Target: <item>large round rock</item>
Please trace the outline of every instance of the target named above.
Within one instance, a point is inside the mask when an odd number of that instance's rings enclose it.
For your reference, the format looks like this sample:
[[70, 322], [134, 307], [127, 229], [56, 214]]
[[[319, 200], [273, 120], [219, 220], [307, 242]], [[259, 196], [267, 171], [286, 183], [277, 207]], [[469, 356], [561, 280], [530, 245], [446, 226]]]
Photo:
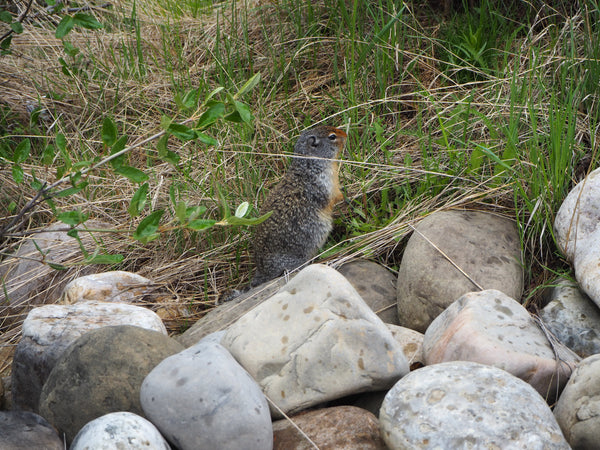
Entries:
[[141, 384], [149, 372], [166, 357], [184, 349], [180, 344], [161, 333], [133, 326], [123, 325], [100, 328], [86, 333], [67, 348], [51, 372], [42, 390], [39, 410], [41, 415], [67, 436], [67, 441], [71, 442], [79, 430], [87, 423], [110, 412], [127, 411], [143, 415], [139, 398]]
[[567, 439], [572, 447], [577, 449], [588, 450], [598, 449], [600, 444], [600, 353], [583, 360], [574, 372], [566, 386], [556, 406], [554, 413]]
[[515, 299], [520, 299], [523, 288], [520, 245], [518, 232], [513, 221], [500, 216], [482, 212], [456, 211], [434, 212], [419, 223], [408, 242], [400, 265], [397, 288], [398, 309], [400, 325], [422, 332], [442, 311], [463, 294], [482, 289], [496, 289]]
[[397, 382], [385, 397], [379, 416], [383, 437], [390, 450], [429, 448], [450, 449], [477, 448], [530, 449], [548, 450], [569, 448], [550, 409], [544, 400], [530, 385], [500, 369], [472, 362], [459, 361], [428, 366], [414, 371]]

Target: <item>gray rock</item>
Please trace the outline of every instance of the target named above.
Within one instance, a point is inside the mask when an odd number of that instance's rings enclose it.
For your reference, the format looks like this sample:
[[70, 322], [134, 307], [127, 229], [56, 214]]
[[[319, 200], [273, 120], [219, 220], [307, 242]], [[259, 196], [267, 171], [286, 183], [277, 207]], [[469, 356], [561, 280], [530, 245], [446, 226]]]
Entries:
[[83, 427], [76, 436], [69, 450], [113, 450], [117, 449], [130, 450], [170, 450], [170, 446], [153, 424], [144, 418], [129, 412], [114, 412], [100, 417], [90, 422]]
[[600, 308], [584, 293], [578, 288], [577, 284], [565, 279], [556, 280], [554, 287], [550, 288], [545, 296], [548, 303], [540, 312], [540, 317], [549, 331], [553, 333], [560, 342], [582, 357], [586, 357], [600, 352]]
[[586, 178], [575, 186], [569, 193], [561, 205], [555, 219], [554, 228], [557, 244], [568, 260], [573, 263], [575, 270], [575, 276], [582, 289], [599, 307], [600, 305], [600, 173], [600, 168], [590, 173]]
[[[273, 425], [275, 450], [311, 450], [315, 448], [313, 443], [320, 449], [369, 450], [387, 450], [379, 431], [379, 424], [375, 415], [363, 409], [351, 406], [339, 406], [312, 411], [286, 419], [277, 421]], [[298, 427], [302, 432], [298, 431]]]
[[63, 450], [64, 446], [62, 441], [52, 427], [45, 419], [38, 415], [30, 412], [16, 411], [0, 411], [0, 448], [3, 450], [29, 450], [33, 449], [56, 450]]
[[[498, 289], [512, 298], [520, 299], [523, 289], [523, 273], [521, 265], [521, 253], [519, 237], [514, 222], [503, 217], [488, 213], [451, 210], [436, 212], [428, 216], [419, 223], [409, 240], [405, 249], [399, 271], [397, 290], [399, 325], [421, 332], [448, 306], [463, 294], [481, 289]], [[446, 257], [459, 267], [465, 274], [458, 270]]]
[[221, 342], [261, 386], [266, 395], [282, 410], [287, 413], [299, 411], [307, 407], [355, 393], [379, 390], [389, 387], [399, 378], [408, 372], [408, 364], [400, 346], [394, 339], [387, 327], [365, 303], [346, 279], [338, 272], [324, 265], [311, 265], [304, 269], [275, 295], [243, 316], [230, 326]]
[[137, 274], [123, 271], [112, 271], [94, 274], [78, 278], [70, 282], [66, 285], [62, 295], [64, 303], [71, 304], [81, 301], [92, 301], [115, 302], [131, 303], [147, 294], [152, 287], [152, 282], [148, 279]]
[[[545, 398], [554, 399], [557, 392], [561, 391], [580, 358], [558, 342], [552, 345], [540, 327], [520, 304], [499, 291], [493, 290], [468, 293], [459, 298], [434, 320], [425, 333], [423, 348], [426, 365], [435, 364], [448, 361], [473, 361], [498, 367], [522, 379], [531, 385]], [[558, 352], [558, 358], [554, 351]]]
[[429, 448], [450, 449], [485, 448], [520, 450], [535, 450], [570, 449], [547, 404], [530, 385], [500, 369], [472, 362], [457, 361], [428, 366], [412, 372], [400, 380], [387, 394], [381, 409], [379, 417], [383, 437], [390, 450]]
[[590, 173], [586, 178], [575, 186], [569, 193], [561, 205], [555, 217], [554, 230], [557, 243], [560, 249], [569, 261], [573, 262], [578, 248], [589, 246], [589, 239], [599, 227], [600, 221], [600, 168]]
[[399, 325], [397, 306], [396, 293], [397, 276], [382, 266], [374, 262], [366, 260], [356, 260], [345, 264], [337, 269], [341, 274], [345, 276], [368, 306], [377, 314], [384, 323]]
[[408, 328], [387, 324], [395, 340], [400, 344], [407, 359], [409, 366], [417, 365], [420, 366], [424, 365], [425, 360], [423, 352], [423, 342], [424, 336], [423, 334]]
[[273, 438], [271, 419], [267, 402], [258, 385], [221, 345], [213, 342], [204, 341], [166, 359], [151, 371], [142, 384], [140, 396], [142, 406], [146, 415], [172, 443], [182, 450], [225, 449], [263, 450], [272, 448]]
[[12, 370], [12, 396], [14, 408], [37, 412], [41, 390], [56, 362], [68, 346], [88, 331], [110, 325], [133, 325], [167, 334], [165, 327], [159, 317], [148, 309], [132, 305], [97, 302], [90, 301], [71, 305], [48, 305], [32, 309], [22, 325], [22, 338], [17, 346], [13, 359]]
[[596, 354], [583, 360], [573, 374], [562, 394], [554, 410], [554, 414], [568, 442], [574, 449], [589, 450], [597, 450], [600, 440], [600, 354]]
[[143, 415], [139, 397], [140, 387], [147, 374], [160, 362], [167, 357], [184, 349], [179, 343], [161, 333], [133, 326], [122, 325], [106, 327], [91, 331], [85, 334], [68, 347], [56, 363], [41, 392], [39, 412], [61, 432], [65, 433], [68, 442], [71, 442], [80, 429], [89, 422], [110, 412], [126, 411]]
[[181, 335], [176, 338], [184, 347], [189, 347], [196, 344], [205, 336], [211, 333], [224, 330], [247, 312], [263, 302], [275, 294], [285, 283], [285, 278], [278, 278], [256, 287], [242, 294], [227, 302], [220, 305], [205, 315]]

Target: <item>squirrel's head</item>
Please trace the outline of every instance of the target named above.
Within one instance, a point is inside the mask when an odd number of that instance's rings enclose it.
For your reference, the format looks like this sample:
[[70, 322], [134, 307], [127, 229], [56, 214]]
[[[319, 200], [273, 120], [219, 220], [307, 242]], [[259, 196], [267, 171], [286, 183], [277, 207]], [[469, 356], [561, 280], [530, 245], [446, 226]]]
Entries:
[[307, 156], [315, 156], [323, 158], [336, 158], [344, 146], [348, 135], [342, 130], [334, 127], [326, 126], [318, 126], [302, 132], [295, 146], [294, 151], [295, 154]]

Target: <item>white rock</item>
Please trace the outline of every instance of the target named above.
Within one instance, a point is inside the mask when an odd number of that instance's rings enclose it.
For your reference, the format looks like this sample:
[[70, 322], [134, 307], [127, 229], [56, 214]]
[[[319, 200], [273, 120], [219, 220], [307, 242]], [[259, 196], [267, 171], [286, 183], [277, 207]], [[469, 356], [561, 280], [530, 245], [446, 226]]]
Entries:
[[86, 424], [77, 434], [69, 450], [113, 450], [117, 449], [138, 450], [167, 450], [171, 448], [153, 424], [144, 418], [129, 412], [114, 412], [100, 417]]
[[294, 412], [322, 402], [342, 397], [349, 394], [388, 388], [408, 371], [408, 365], [400, 345], [396, 342], [388, 328], [366, 304], [347, 280], [335, 270], [323, 265], [311, 265], [300, 272], [275, 295], [247, 313], [230, 326], [221, 342], [261, 386], [266, 395], [286, 413]]
[[71, 304], [81, 301], [87, 301], [92, 300], [110, 302], [122, 302], [129, 303], [143, 296], [148, 290], [152, 282], [148, 279], [137, 274], [123, 271], [109, 271], [80, 277], [68, 283], [65, 287], [63, 294], [64, 303]]
[[423, 343], [424, 335], [411, 329], [394, 325], [388, 323], [387, 325], [396, 341], [400, 344], [407, 359], [409, 365], [418, 364], [424, 365]]
[[173, 444], [182, 450], [224, 449], [267, 450], [273, 447], [273, 431], [267, 402], [258, 385], [221, 345], [204, 339], [197, 344], [164, 360], [149, 373], [142, 384], [140, 392], [141, 404], [145, 414]]
[[126, 304], [89, 301], [70, 305], [47, 305], [32, 309], [22, 325], [22, 338], [15, 351], [12, 368], [12, 388], [13, 402], [16, 408], [37, 412], [37, 406], [42, 387], [56, 362], [70, 344], [88, 331], [111, 325], [132, 325], [166, 334], [166, 329], [159, 317], [153, 312], [145, 308]]
[[435, 449], [569, 450], [569, 448], [549, 407], [540, 396], [530, 385], [500, 369], [472, 362], [457, 361], [425, 367], [414, 371], [397, 382], [385, 397], [379, 417], [383, 437], [390, 450]]
[[[574, 261], [576, 251], [590, 244], [586, 242], [599, 227], [600, 223], [600, 168], [590, 173], [586, 178], [575, 186], [569, 193], [561, 205], [555, 219], [554, 225], [555, 237], [560, 248], [570, 261]], [[600, 244], [596, 240], [596, 248]]]
[[573, 374], [562, 394], [554, 410], [554, 414], [567, 440], [573, 448], [584, 450], [595, 450], [599, 448], [600, 440], [600, 353], [583, 360]]
[[575, 254], [574, 264], [575, 272], [575, 276], [583, 291], [600, 307], [600, 226], [598, 229], [590, 234], [589, 238], [580, 242]]
[[560, 361], [556, 356], [546, 336], [538, 325], [520, 304], [499, 291], [487, 290], [467, 294], [459, 298], [434, 320], [425, 333], [423, 348], [426, 364], [430, 365], [448, 361], [472, 361], [490, 365], [505, 370], [529, 383], [545, 398], [553, 398], [564, 386], [580, 358], [563, 345], [557, 342], [555, 346], [559, 353]]

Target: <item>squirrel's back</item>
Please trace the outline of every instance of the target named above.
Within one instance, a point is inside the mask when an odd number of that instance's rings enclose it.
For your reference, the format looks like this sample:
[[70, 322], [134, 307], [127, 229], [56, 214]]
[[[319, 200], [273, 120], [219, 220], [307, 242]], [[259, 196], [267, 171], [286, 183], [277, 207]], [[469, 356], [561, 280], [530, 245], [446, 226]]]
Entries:
[[339, 183], [339, 165], [337, 159], [346, 142], [347, 135], [342, 129], [325, 126], [318, 126], [302, 133], [295, 146], [293, 160], [288, 171], [281, 181], [270, 193], [260, 209], [262, 214], [272, 211], [271, 217], [256, 227], [253, 242], [253, 256], [256, 272], [251, 284], [255, 286], [281, 275], [298, 267], [314, 256], [319, 248], [324, 244], [332, 228], [332, 207], [343, 198]]

